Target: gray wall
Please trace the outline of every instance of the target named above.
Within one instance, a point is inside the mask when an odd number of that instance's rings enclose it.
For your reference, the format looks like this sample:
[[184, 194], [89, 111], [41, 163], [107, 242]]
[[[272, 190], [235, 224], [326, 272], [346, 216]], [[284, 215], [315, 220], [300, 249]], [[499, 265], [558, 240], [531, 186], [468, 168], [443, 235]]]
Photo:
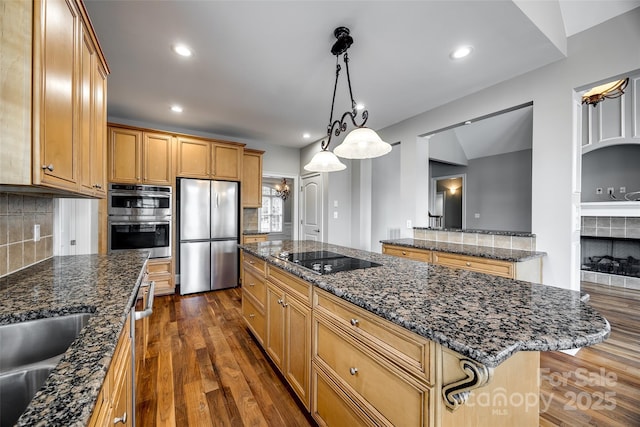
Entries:
[[371, 160], [372, 168], [372, 187], [371, 204], [377, 208], [371, 212], [371, 230], [372, 250], [381, 251], [381, 247], [380, 240], [392, 238], [399, 238], [401, 229], [407, 225], [402, 223], [397, 214], [398, 208], [401, 204], [400, 190], [400, 160], [401, 144], [393, 146], [392, 150], [389, 154]]
[[[611, 201], [607, 191], [607, 187], [614, 187], [616, 197], [622, 199], [623, 195], [619, 193], [620, 187], [625, 186], [627, 192], [640, 191], [640, 145], [617, 145], [594, 150], [582, 156], [582, 186], [581, 201], [586, 202]], [[603, 188], [603, 194], [597, 196], [595, 188]]]
[[424, 196], [424, 180], [415, 179], [423, 173], [419, 156], [421, 135], [426, 135], [449, 126], [529, 102], [533, 102], [532, 207], [531, 229], [536, 235], [537, 248], [548, 253], [543, 262], [543, 282], [565, 288], [579, 289], [579, 217], [573, 214], [579, 201], [580, 183], [576, 165], [578, 151], [574, 118], [579, 107], [575, 90], [584, 90], [600, 82], [635, 71], [640, 65], [640, 7], [590, 29], [576, 34], [568, 39], [568, 53], [566, 58], [423, 113], [378, 131], [383, 140], [402, 142], [400, 177], [402, 198], [398, 214], [419, 224], [428, 208]]
[[[531, 191], [532, 149], [515, 152], [469, 160], [467, 167], [448, 165], [437, 162], [430, 162], [430, 171], [433, 178], [450, 175], [466, 173], [466, 229], [475, 229], [516, 231], [531, 232]], [[475, 218], [476, 213], [480, 214], [480, 218]]]

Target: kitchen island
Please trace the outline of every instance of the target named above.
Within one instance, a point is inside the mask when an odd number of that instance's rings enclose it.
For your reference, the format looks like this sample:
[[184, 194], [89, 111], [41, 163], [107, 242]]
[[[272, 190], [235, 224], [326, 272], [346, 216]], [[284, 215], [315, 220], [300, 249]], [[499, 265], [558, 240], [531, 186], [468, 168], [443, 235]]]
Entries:
[[[0, 325], [78, 313], [92, 313], [88, 323], [51, 373], [17, 423], [21, 426], [84, 426], [88, 424], [112, 360], [119, 337], [129, 317], [131, 309], [135, 303], [137, 291], [142, 281], [148, 256], [148, 252], [130, 251], [112, 255], [85, 255], [54, 257], [0, 279]], [[3, 342], [2, 346], [14, 344]]]
[[[308, 293], [303, 284], [309, 284], [308, 326], [309, 364], [311, 381], [308, 401], [312, 415], [322, 426], [330, 415], [324, 409], [330, 400], [332, 407], [342, 401], [342, 413], [358, 424], [453, 425], [518, 425], [538, 425], [538, 381], [539, 351], [570, 349], [596, 344], [605, 340], [611, 330], [608, 322], [580, 298], [579, 292], [447, 267], [312, 241], [275, 241], [241, 246], [245, 256], [243, 290], [243, 311], [249, 327], [271, 356], [274, 303], [270, 304], [269, 291], [282, 289], [283, 296], [273, 300], [277, 305], [301, 312]], [[282, 253], [302, 253], [310, 251], [329, 251], [377, 264], [369, 268], [319, 274], [281, 258]], [[344, 376], [339, 367], [367, 357], [366, 366], [380, 366], [374, 378], [365, 380], [364, 370], [352, 367]], [[386, 401], [395, 402], [394, 394], [405, 396], [398, 404], [409, 403], [398, 411], [384, 405]], [[286, 379], [297, 356], [293, 351], [283, 365]], [[257, 296], [261, 278], [267, 291], [263, 303]], [[284, 340], [308, 341], [285, 333]], [[364, 319], [376, 327], [364, 332]], [[495, 398], [506, 399], [506, 405], [496, 404]], [[294, 291], [287, 291], [286, 283], [295, 284]], [[254, 320], [264, 316], [264, 326]], [[403, 379], [396, 387], [393, 382], [397, 378]]]

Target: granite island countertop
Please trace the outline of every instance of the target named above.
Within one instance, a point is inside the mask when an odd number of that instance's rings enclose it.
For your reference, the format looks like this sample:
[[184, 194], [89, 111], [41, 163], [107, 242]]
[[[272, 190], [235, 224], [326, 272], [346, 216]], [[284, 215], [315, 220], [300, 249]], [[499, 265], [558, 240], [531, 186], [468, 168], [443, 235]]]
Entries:
[[[581, 292], [424, 263], [397, 257], [312, 241], [272, 241], [268, 242], [239, 245], [242, 249], [311, 283], [343, 299], [489, 367], [496, 367], [518, 351], [550, 351], [570, 349], [601, 343], [609, 336], [610, 326], [607, 320], [581, 299]], [[378, 267], [321, 275], [276, 257], [283, 251], [292, 253], [325, 250], [382, 264]]]
[[85, 255], [54, 257], [0, 279], [0, 325], [76, 313], [92, 313], [90, 320], [47, 379], [17, 423], [20, 426], [85, 426], [90, 418], [113, 355], [117, 342], [130, 310], [134, 303], [148, 257], [148, 252], [131, 251], [110, 255]]
[[504, 261], [517, 262], [525, 261], [529, 259], [538, 258], [546, 256], [546, 252], [498, 248], [465, 244], [441, 242], [435, 241], [410, 238], [400, 238], [402, 239], [383, 240], [379, 242], [385, 244], [442, 252], [479, 257]]

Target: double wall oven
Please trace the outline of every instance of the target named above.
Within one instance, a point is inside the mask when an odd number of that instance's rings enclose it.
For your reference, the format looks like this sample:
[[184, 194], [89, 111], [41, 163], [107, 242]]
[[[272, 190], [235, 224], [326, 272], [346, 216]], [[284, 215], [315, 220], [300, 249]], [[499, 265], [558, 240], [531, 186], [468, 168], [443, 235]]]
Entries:
[[109, 252], [134, 249], [151, 251], [151, 258], [171, 257], [171, 240], [172, 190], [170, 186], [133, 185], [129, 184], [117, 184], [111, 183], [109, 187], [108, 198], [108, 244]]

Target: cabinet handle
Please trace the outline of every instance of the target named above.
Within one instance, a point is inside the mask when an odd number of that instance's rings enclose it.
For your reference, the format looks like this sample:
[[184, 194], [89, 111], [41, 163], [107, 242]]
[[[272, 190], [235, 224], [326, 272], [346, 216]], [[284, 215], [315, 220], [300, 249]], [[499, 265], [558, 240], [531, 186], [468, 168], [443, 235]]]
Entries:
[[352, 375], [356, 375], [358, 372], [358, 368], [354, 367], [351, 367], [349, 370], [350, 374]]
[[50, 165], [43, 165], [42, 168], [43, 170], [54, 171], [54, 167], [53, 164], [48, 164]]
[[359, 320], [354, 318], [353, 317], [350, 321], [351, 325], [354, 326], [358, 326], [359, 324]]
[[248, 285], [253, 287], [254, 285], [255, 287], [255, 282], [254, 284], [253, 282]]
[[249, 318], [251, 319], [255, 318], [255, 314], [251, 313], [250, 315], [249, 313]]
[[127, 420], [127, 413], [125, 412], [122, 417], [118, 418], [114, 418], [113, 425], [114, 423], [114, 425], [119, 423], [126, 424]]
[[98, 184], [96, 184], [95, 183], [94, 188], [98, 189], [102, 189], [102, 185]]
[[471, 266], [471, 263], [470, 262], [466, 262], [466, 266]]
[[282, 307], [283, 305], [283, 309], [284, 308], [288, 307], [290, 305], [287, 303], [283, 303]]
[[280, 306], [281, 305], [283, 304], [283, 300], [282, 299], [278, 299], [277, 302]]
[[256, 263], [254, 261], [250, 260], [248, 261], [250, 265], [254, 265]]
[[402, 255], [407, 255], [406, 251], [402, 251]]

